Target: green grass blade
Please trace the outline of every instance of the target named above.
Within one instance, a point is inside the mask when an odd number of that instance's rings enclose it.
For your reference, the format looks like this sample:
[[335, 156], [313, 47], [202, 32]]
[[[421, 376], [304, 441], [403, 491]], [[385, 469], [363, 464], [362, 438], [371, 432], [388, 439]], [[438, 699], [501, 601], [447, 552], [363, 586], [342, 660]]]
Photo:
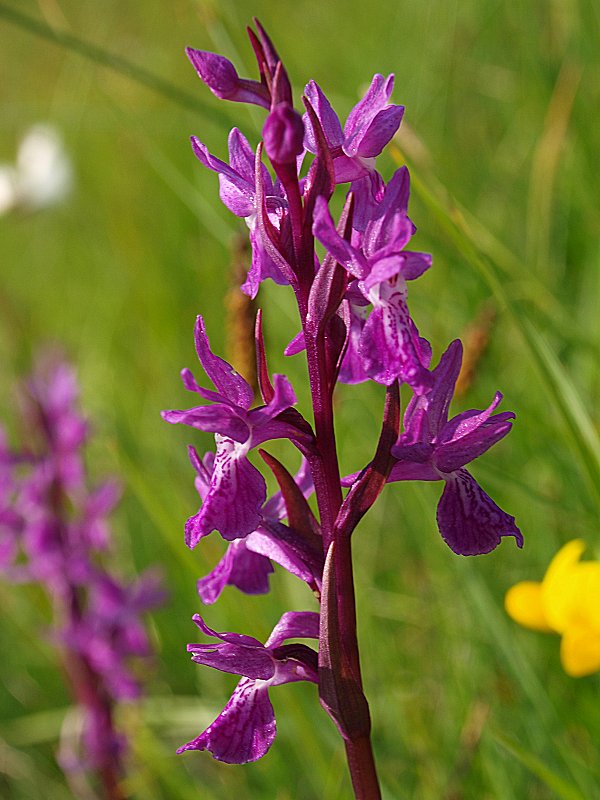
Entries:
[[536, 756], [501, 734], [495, 731], [490, 734], [494, 740], [514, 757], [527, 769], [540, 780], [562, 800], [587, 800], [572, 784], [566, 781], [547, 766]]
[[113, 54], [94, 44], [67, 32], [54, 29], [43, 22], [0, 3], [0, 17], [26, 31], [75, 53], [102, 66], [117, 72], [163, 96], [183, 107], [201, 113], [204, 119], [213, 123], [219, 127], [227, 130], [232, 126], [229, 117], [221, 108], [205, 103], [200, 99], [143, 67], [139, 66], [120, 56]]

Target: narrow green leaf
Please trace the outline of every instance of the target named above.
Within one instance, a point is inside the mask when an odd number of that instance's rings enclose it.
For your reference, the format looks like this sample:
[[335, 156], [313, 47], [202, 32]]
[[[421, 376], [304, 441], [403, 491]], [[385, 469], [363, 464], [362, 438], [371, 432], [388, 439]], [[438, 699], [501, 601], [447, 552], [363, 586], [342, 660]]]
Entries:
[[205, 103], [200, 99], [143, 67], [137, 65], [118, 55], [113, 54], [94, 44], [65, 31], [56, 30], [45, 23], [10, 7], [0, 4], [0, 17], [12, 24], [37, 36], [78, 54], [85, 58], [119, 73], [165, 97], [181, 106], [201, 113], [204, 121], [212, 122], [222, 129], [228, 128], [230, 124], [228, 115], [220, 108]]
[[562, 778], [546, 765], [536, 756], [498, 732], [494, 732], [490, 734], [495, 741], [513, 756], [527, 769], [538, 778], [562, 800], [586, 800], [579, 790]]

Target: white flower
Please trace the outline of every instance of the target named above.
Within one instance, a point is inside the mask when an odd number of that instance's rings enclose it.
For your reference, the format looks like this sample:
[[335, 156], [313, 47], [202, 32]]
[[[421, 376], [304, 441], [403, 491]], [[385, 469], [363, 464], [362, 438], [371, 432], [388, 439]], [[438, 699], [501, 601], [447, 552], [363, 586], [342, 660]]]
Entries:
[[8, 164], [0, 165], [0, 216], [15, 208], [32, 212], [62, 201], [70, 193], [73, 183], [73, 173], [72, 164], [65, 150], [61, 136], [54, 127], [44, 124], [37, 124], [28, 130], [19, 145], [15, 167]]

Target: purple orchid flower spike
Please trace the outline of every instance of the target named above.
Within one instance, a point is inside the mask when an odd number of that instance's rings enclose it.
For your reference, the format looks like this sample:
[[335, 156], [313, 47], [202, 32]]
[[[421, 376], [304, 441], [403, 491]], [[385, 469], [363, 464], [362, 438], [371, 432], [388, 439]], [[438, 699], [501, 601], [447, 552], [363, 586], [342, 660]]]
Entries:
[[194, 616], [194, 622], [207, 635], [221, 640], [215, 644], [188, 644], [194, 662], [242, 676], [225, 708], [212, 724], [196, 738], [180, 748], [178, 753], [190, 750], [209, 750], [215, 759], [228, 763], [241, 764], [257, 760], [267, 753], [276, 736], [276, 722], [268, 691], [273, 686], [304, 680], [318, 683], [316, 651], [303, 644], [283, 644], [289, 638], [319, 638], [319, 614], [312, 612], [285, 612], [264, 645], [252, 637], [233, 633], [218, 633], [209, 628], [198, 614]]
[[[386, 77], [376, 74], [367, 93], [350, 113], [343, 130], [340, 121], [320, 87], [314, 81], [310, 81], [305, 88], [305, 94], [315, 111], [321, 123], [334, 160], [336, 183], [354, 181], [375, 172], [375, 158], [389, 142], [401, 123], [404, 107], [400, 105], [387, 104], [393, 89], [394, 75]], [[305, 123], [306, 132], [305, 147], [309, 152], [316, 153], [317, 147], [311, 124], [306, 116]]]
[[445, 487], [437, 509], [437, 521], [442, 537], [454, 552], [461, 555], [472, 555], [488, 553], [496, 547], [504, 536], [513, 536], [518, 546], [522, 548], [523, 538], [512, 516], [501, 510], [483, 490], [464, 466], [486, 451], [509, 432], [515, 415], [511, 412], [493, 413], [503, 396], [498, 392], [490, 406], [485, 411], [469, 410], [448, 420], [448, 410], [462, 360], [462, 346], [459, 340], [454, 340], [443, 354], [438, 365], [432, 372], [433, 386], [427, 395], [413, 397], [405, 411], [404, 430], [391, 452], [397, 460], [391, 471], [388, 482], [407, 480], [445, 481]]
[[[249, 229], [252, 248], [252, 263], [246, 280], [240, 289], [253, 299], [256, 295], [260, 284], [265, 279], [270, 278], [279, 285], [286, 285], [288, 282], [266, 251], [263, 244], [258, 222], [257, 196], [255, 181], [255, 155], [247, 140], [238, 129], [234, 128], [230, 133], [228, 141], [230, 165], [212, 155], [203, 143], [195, 137], [191, 138], [192, 147], [196, 156], [203, 165], [219, 175], [220, 196], [223, 203], [234, 215], [244, 218]], [[278, 182], [274, 183], [267, 169], [261, 165], [262, 184], [269, 220], [276, 228], [279, 224], [279, 216], [287, 204]]]
[[[263, 406], [253, 409], [251, 388], [229, 365], [212, 354], [201, 317], [195, 330], [198, 356], [216, 390], [201, 388], [187, 369], [182, 373], [185, 386], [209, 403], [186, 411], [163, 411], [164, 419], [215, 433], [216, 451], [201, 458], [189, 448], [202, 507], [186, 524], [186, 543], [191, 547], [216, 528], [229, 545], [214, 569], [197, 583], [202, 601], [212, 604], [228, 584], [250, 594], [267, 592], [274, 561], [305, 581], [319, 602], [319, 614], [285, 614], [265, 645], [250, 637], [211, 631], [198, 615], [195, 624], [217, 643], [188, 645], [194, 661], [242, 676], [225, 709], [205, 731], [179, 750], [208, 750], [219, 760], [231, 763], [254, 761], [266, 753], [275, 737], [275, 720], [268, 694], [269, 686], [297, 680], [318, 681], [320, 702], [343, 736], [355, 798], [380, 798], [381, 792], [370, 742], [370, 716], [362, 685], [351, 546], [352, 533], [390, 480], [444, 480], [437, 516], [442, 536], [457, 554], [489, 553], [505, 535], [523, 541], [513, 519], [494, 504], [464, 467], [509, 431], [513, 413], [495, 413], [500, 394], [486, 411], [470, 411], [448, 420], [448, 408], [461, 362], [460, 343], [452, 343], [434, 370], [430, 370], [431, 345], [421, 337], [409, 311], [407, 285], [430, 269], [432, 256], [408, 249], [416, 229], [408, 215], [409, 171], [403, 166], [387, 184], [376, 168], [376, 159], [398, 130], [405, 108], [390, 102], [394, 79], [376, 73], [366, 94], [351, 111], [343, 127], [320, 86], [310, 80], [303, 95], [304, 117], [295, 110], [290, 79], [269, 36], [256, 20], [256, 33], [248, 29], [261, 82], [242, 81], [229, 61], [213, 54], [189, 51], [198, 72], [217, 96], [263, 105], [268, 111], [255, 153], [236, 128], [229, 137], [229, 164], [215, 158], [199, 140], [191, 140], [198, 160], [218, 174], [224, 205], [248, 223], [254, 259], [243, 290], [254, 298], [264, 277], [291, 286], [298, 307], [300, 328], [285, 350], [286, 356], [305, 351], [315, 429], [294, 409], [295, 395], [285, 376], [270, 377], [259, 312], [256, 329], [257, 374]], [[340, 480], [334, 397], [337, 382], [359, 383], [370, 379], [387, 387], [381, 430], [373, 458], [360, 475]], [[251, 448], [274, 438], [289, 438], [307, 460], [297, 476], [262, 446], [257, 450], [281, 490], [266, 503], [266, 482], [248, 458]], [[400, 383], [410, 386], [414, 395], [404, 416], [404, 432], [400, 435]], [[319, 655], [304, 645], [284, 643], [289, 638], [318, 635]], [[346, 198], [335, 225], [330, 211], [339, 183]], [[327, 250], [323, 260], [316, 251], [316, 240]], [[314, 155], [305, 171], [302, 162], [308, 151]], [[314, 489], [316, 503], [307, 503], [307, 494]]]
[[196, 407], [188, 410], [162, 411], [163, 418], [170, 423], [182, 423], [203, 431], [215, 433], [216, 452], [209, 481], [209, 489], [199, 512], [187, 521], [185, 529], [186, 542], [190, 548], [194, 548], [200, 539], [216, 528], [227, 541], [243, 537], [255, 530], [261, 521], [261, 509], [266, 498], [266, 484], [261, 474], [246, 458], [250, 450], [269, 440], [283, 438], [299, 441], [308, 436], [279, 415], [296, 404], [296, 396], [287, 378], [282, 375], [273, 375], [273, 397], [267, 405], [250, 410], [254, 397], [253, 389], [228, 363], [212, 353], [202, 317], [198, 315], [195, 332], [196, 349], [203, 368], [216, 387], [217, 392], [201, 388], [186, 368], [181, 373], [186, 388], [199, 394], [204, 399], [213, 401], [212, 405]]
[[430, 389], [431, 380], [428, 370], [430, 351], [427, 343], [421, 339], [408, 311], [406, 282], [420, 277], [431, 265], [431, 255], [405, 250], [415, 229], [407, 214], [409, 190], [408, 170], [404, 167], [397, 171], [386, 188], [385, 193], [363, 233], [354, 231], [352, 243], [341, 237], [337, 231], [326, 203], [319, 197], [315, 207], [314, 234], [330, 253], [357, 281], [357, 286], [364, 299], [373, 304], [373, 310], [363, 327], [357, 349], [367, 375], [377, 382], [388, 385], [398, 379], [409, 384], [417, 394], [422, 394]]
[[[273, 571], [272, 560], [310, 585], [320, 588], [322, 575], [322, 564], [313, 565], [302, 550], [302, 542], [295, 542], [293, 533], [279, 523], [288, 514], [281, 492], [277, 492], [262, 507], [262, 519], [257, 529], [246, 536], [230, 543], [223, 557], [212, 571], [198, 581], [198, 593], [203, 603], [212, 604], [218, 599], [226, 585], [233, 585], [246, 594], [262, 594], [269, 592], [269, 576]], [[209, 492], [214, 453], [207, 453], [201, 462], [194, 449], [190, 447], [190, 458], [197, 472], [196, 486], [203, 500]], [[305, 497], [309, 496], [314, 488], [308, 463], [304, 459], [295, 478], [298, 487]]]

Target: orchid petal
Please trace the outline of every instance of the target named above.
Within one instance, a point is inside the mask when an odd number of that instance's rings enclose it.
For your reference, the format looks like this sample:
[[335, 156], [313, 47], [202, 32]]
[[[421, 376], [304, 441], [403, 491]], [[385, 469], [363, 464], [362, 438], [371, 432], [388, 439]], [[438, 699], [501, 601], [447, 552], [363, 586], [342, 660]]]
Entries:
[[[305, 87], [304, 93], [315, 112], [321, 124], [328, 144], [330, 148], [340, 147], [345, 139], [340, 122], [330, 103], [316, 82], [312, 79]], [[309, 115], [305, 114], [304, 124], [305, 130], [305, 148], [312, 153], [317, 153], [317, 145]]]
[[420, 277], [432, 266], [432, 255], [425, 253], [408, 251], [404, 250], [402, 254], [402, 261], [401, 274], [405, 280], [414, 280]]
[[388, 482], [394, 482], [408, 480], [435, 481], [441, 479], [439, 474], [429, 463], [423, 463], [416, 461], [407, 461], [397, 462], [393, 465], [388, 478]]
[[[275, 417], [283, 411], [293, 406], [297, 401], [293, 388], [287, 377], [281, 374], [274, 374], [273, 381], [274, 395], [268, 405], [254, 409], [248, 413], [248, 422], [257, 429], [261, 429]], [[253, 437], [253, 446], [266, 440], [263, 430], [257, 430], [258, 438], [260, 438], [260, 442]]]
[[503, 396], [500, 392], [496, 392], [495, 396], [491, 404], [483, 411], [468, 411], [456, 416], [443, 427], [438, 436], [439, 443], [443, 443], [454, 442], [461, 438], [465, 437], [483, 425], [491, 416], [502, 400]]
[[253, 390], [246, 380], [234, 370], [232, 366], [212, 352], [206, 331], [203, 318], [199, 315], [196, 322], [195, 333], [195, 341], [198, 357], [205, 371], [219, 392], [225, 397], [243, 409], [249, 409], [254, 399]]
[[417, 332], [401, 292], [396, 292], [387, 297], [385, 304], [375, 308], [366, 322], [361, 339], [359, 351], [362, 358], [365, 371], [376, 382], [388, 385], [399, 379], [409, 384], [417, 394], [426, 392], [431, 384], [431, 376], [421, 362], [420, 350]]
[[452, 472], [470, 462], [486, 451], [510, 432], [512, 425], [511, 420], [515, 415], [511, 412], [505, 412], [492, 417], [467, 435], [447, 443], [436, 446], [434, 460], [436, 467], [443, 472]]
[[460, 340], [453, 340], [440, 359], [439, 363], [432, 372], [433, 386], [427, 394], [421, 397], [413, 397], [407, 407], [404, 418], [404, 431], [411, 431], [414, 425], [413, 418], [419, 409], [426, 408], [429, 426], [429, 435], [434, 441], [442, 427], [447, 421], [449, 408], [460, 369], [462, 358], [462, 345]]
[[348, 116], [344, 129], [345, 140], [344, 149], [348, 155], [355, 156], [363, 136], [374, 118], [385, 106], [392, 92], [394, 83], [394, 76], [390, 75], [386, 78], [380, 74], [375, 74], [370, 86], [365, 95], [354, 107]]
[[317, 579], [314, 571], [310, 569], [302, 558], [285, 542], [274, 539], [270, 533], [263, 532], [263, 527], [259, 526], [257, 530], [248, 535], [245, 539], [248, 549], [255, 553], [257, 557], [263, 558], [268, 561], [273, 561], [301, 580], [309, 584]]
[[297, 612], [291, 611], [284, 613], [270, 635], [264, 647], [271, 648], [277, 647], [282, 644], [285, 640], [293, 638], [319, 638], [319, 614], [315, 612]]
[[269, 254], [264, 245], [261, 233], [257, 225], [250, 228], [249, 235], [252, 251], [252, 262], [246, 280], [241, 287], [242, 292], [253, 299], [257, 295], [260, 283], [269, 278], [279, 285], [288, 285], [289, 281], [285, 278]]
[[251, 533], [244, 540], [235, 540], [229, 545], [225, 554], [213, 570], [207, 575], [199, 580], [197, 584], [198, 593], [203, 603], [208, 604], [214, 603], [219, 597], [226, 585], [236, 586], [242, 592], [253, 595], [267, 593], [269, 589], [269, 574], [273, 572], [273, 567], [268, 559], [249, 548], [250, 538], [255, 534]]
[[203, 143], [195, 137], [191, 137], [192, 148], [196, 156], [204, 166], [219, 174], [220, 197], [223, 203], [232, 213], [239, 217], [247, 217], [254, 213], [255, 207], [255, 199], [254, 182], [248, 180], [224, 162], [212, 155]]
[[348, 182], [357, 182], [366, 177], [374, 171], [374, 167], [375, 159], [364, 159], [357, 157], [354, 158], [342, 153], [341, 155], [335, 157], [333, 162], [335, 177], [335, 183], [338, 184]]
[[460, 555], [474, 555], [487, 553], [498, 547], [503, 536], [514, 536], [518, 548], [523, 546], [523, 537], [515, 522], [514, 518], [501, 510], [483, 490], [467, 470], [461, 468], [446, 478], [446, 484], [437, 508], [437, 520], [442, 537], [453, 551]]
[[186, 410], [171, 410], [161, 412], [162, 419], [172, 424], [185, 424], [205, 432], [218, 433], [241, 443], [246, 442], [250, 434], [248, 426], [244, 421], [232, 413], [228, 407], [220, 405], [198, 407]]
[[[356, 155], [365, 158], [374, 157], [380, 154], [384, 148], [390, 141], [400, 126], [404, 113], [404, 105], [390, 105], [378, 112], [369, 125], [358, 142], [351, 145], [352, 150], [356, 149]], [[350, 154], [348, 145], [344, 149]]]
[[216, 528], [225, 539], [231, 540], [242, 537], [256, 529], [261, 519], [260, 510], [266, 498], [266, 484], [261, 474], [236, 447], [233, 441], [217, 436], [218, 443], [210, 489], [199, 512], [188, 520], [185, 527], [186, 544], [191, 548], [195, 547], [199, 540]]
[[198, 664], [211, 667], [223, 672], [231, 673], [253, 679], [268, 680], [275, 675], [275, 663], [273, 658], [263, 646], [254, 647], [228, 642], [205, 644], [189, 644], [187, 650], [191, 653], [192, 661]]
[[189, 750], [209, 750], [215, 759], [227, 763], [241, 764], [255, 761], [265, 755], [274, 741], [276, 733], [276, 725], [274, 713], [265, 684], [258, 684], [247, 678], [242, 678], [229, 701], [221, 713], [211, 725], [198, 737], [177, 750], [177, 754]]
[[188, 448], [188, 456], [193, 467], [196, 472], [195, 486], [202, 500], [204, 500], [209, 491], [212, 476], [214, 469], [214, 459], [215, 455], [211, 452], [207, 452], [202, 460], [200, 458], [195, 448], [191, 444]]
[[[255, 154], [248, 141], [238, 128], [234, 127], [231, 131], [228, 137], [228, 149], [231, 168], [241, 177], [254, 189], [255, 179]], [[272, 186], [272, 182], [267, 169], [263, 166], [263, 177], [265, 184], [265, 189], [268, 195]]]

